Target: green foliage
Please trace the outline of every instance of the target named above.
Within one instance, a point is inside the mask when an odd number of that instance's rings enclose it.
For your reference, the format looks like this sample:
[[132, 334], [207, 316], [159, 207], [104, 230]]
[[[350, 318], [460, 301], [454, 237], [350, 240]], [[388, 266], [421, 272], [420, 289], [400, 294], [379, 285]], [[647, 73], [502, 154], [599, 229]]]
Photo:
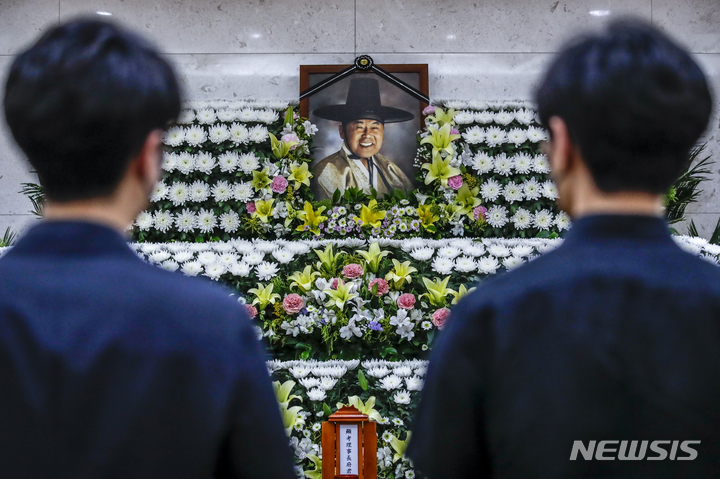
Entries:
[[12, 246], [17, 238], [17, 234], [12, 231], [10, 227], [5, 230], [4, 234], [0, 240], [0, 247], [7, 247]]
[[30, 212], [37, 217], [42, 217], [43, 205], [45, 201], [45, 195], [43, 187], [41, 185], [34, 183], [22, 183], [20, 193], [28, 197], [32, 204], [33, 208]]
[[690, 154], [686, 168], [670, 189], [665, 199], [666, 205], [666, 217], [669, 224], [675, 224], [685, 219], [685, 212], [688, 205], [696, 202], [701, 191], [699, 188], [702, 182], [706, 181], [711, 173], [709, 167], [714, 163], [709, 155], [702, 157], [705, 151], [707, 145], [706, 143], [692, 149]]

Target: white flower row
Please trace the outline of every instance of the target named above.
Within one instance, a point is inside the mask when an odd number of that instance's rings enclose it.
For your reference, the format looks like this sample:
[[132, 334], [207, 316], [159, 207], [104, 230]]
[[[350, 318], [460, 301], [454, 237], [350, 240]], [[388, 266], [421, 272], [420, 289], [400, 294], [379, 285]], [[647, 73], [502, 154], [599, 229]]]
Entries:
[[473, 156], [468, 150], [467, 154], [462, 155], [463, 163], [480, 174], [487, 174], [493, 172], [497, 173], [503, 176], [508, 176], [514, 172], [518, 174], [529, 174], [533, 173], [546, 174], [550, 172], [550, 168], [547, 156], [543, 154], [534, 156], [524, 153], [518, 153], [510, 157], [504, 153], [494, 156], [492, 156], [484, 152], [479, 152]]
[[256, 125], [249, 127], [241, 123], [232, 123], [229, 127], [222, 124], [206, 127], [198, 125], [193, 125], [186, 128], [179, 126], [173, 127], [168, 130], [164, 137], [164, 143], [169, 146], [177, 147], [182, 145], [199, 146], [208, 141], [217, 144], [229, 141], [235, 144], [260, 143], [265, 142], [270, 137], [266, 126]]
[[248, 108], [259, 110], [268, 109], [279, 111], [283, 111], [292, 105], [296, 105], [298, 101], [286, 101], [278, 99], [265, 99], [256, 100], [249, 99], [245, 100], [222, 100], [200, 101], [189, 101], [183, 103], [183, 109], [201, 110], [210, 108], [220, 110], [226, 109], [237, 110], [242, 110]]
[[538, 120], [534, 110], [524, 109], [508, 110], [503, 109], [499, 111], [486, 110], [478, 111], [464, 110], [456, 112], [453, 119], [459, 125], [465, 125], [473, 123], [487, 124], [494, 123], [505, 126], [516, 120], [523, 125], [530, 125]]
[[495, 101], [471, 100], [467, 101], [457, 100], [441, 100], [436, 102], [443, 107], [458, 110], [468, 109], [473, 110], [491, 110], [496, 111], [505, 109], [506, 110], [511, 110], [524, 109], [528, 110], [533, 109], [533, 103], [526, 100], [521, 100], [507, 101], [503, 100]]
[[243, 202], [247, 202], [251, 198], [254, 191], [252, 185], [248, 182], [241, 182], [231, 183], [221, 180], [211, 185], [203, 181], [198, 180], [190, 184], [183, 182], [175, 182], [168, 185], [161, 181], [156, 184], [151, 195], [151, 202], [157, 202], [165, 200], [169, 200], [176, 206], [180, 206], [188, 202], [203, 202], [211, 197], [217, 202], [224, 202], [233, 199]]
[[542, 129], [537, 127], [531, 126], [526, 129], [522, 128], [514, 128], [508, 131], [496, 126], [492, 126], [485, 129], [478, 126], [472, 126], [465, 131], [462, 136], [465, 141], [470, 144], [479, 144], [484, 143], [490, 146], [495, 146], [507, 143], [511, 143], [517, 146], [521, 145], [527, 141], [534, 143], [547, 140], [547, 133]]
[[483, 199], [493, 202], [502, 196], [508, 203], [520, 202], [524, 200], [533, 201], [537, 200], [543, 197], [552, 200], [557, 199], [557, 188], [553, 182], [549, 180], [542, 183], [533, 178], [521, 183], [509, 182], [505, 187], [491, 177], [480, 186], [480, 194]]
[[196, 121], [201, 124], [209, 125], [218, 122], [230, 123], [228, 122], [238, 121], [247, 123], [256, 122], [267, 124], [271, 124], [279, 119], [279, 113], [271, 109], [265, 109], [259, 110], [251, 108], [237, 109], [226, 108], [216, 110], [212, 108], [203, 108], [205, 109], [194, 110], [188, 109], [182, 110], [177, 123], [184, 124], [190, 124]]
[[195, 154], [184, 152], [177, 153], [173, 152], [165, 152], [163, 159], [162, 168], [168, 172], [178, 171], [184, 174], [189, 174], [194, 171], [198, 171], [206, 174], [211, 174], [217, 167], [221, 172], [230, 173], [239, 170], [247, 174], [252, 174], [252, 172], [258, 169], [260, 165], [260, 160], [254, 153], [250, 152], [239, 154], [235, 152], [225, 152], [216, 157], [205, 151]]

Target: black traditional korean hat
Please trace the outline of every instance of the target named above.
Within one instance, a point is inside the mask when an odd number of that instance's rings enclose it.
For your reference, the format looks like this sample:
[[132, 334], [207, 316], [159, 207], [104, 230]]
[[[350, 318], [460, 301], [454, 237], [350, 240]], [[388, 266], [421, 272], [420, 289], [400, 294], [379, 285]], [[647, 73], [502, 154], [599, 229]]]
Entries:
[[384, 106], [381, 103], [378, 80], [371, 78], [356, 78], [351, 80], [347, 97], [346, 104], [331, 105], [314, 109], [313, 114], [323, 119], [339, 121], [344, 124], [358, 119], [370, 119], [379, 121], [383, 123], [392, 123], [408, 121], [413, 119], [414, 115], [408, 111], [392, 107]]

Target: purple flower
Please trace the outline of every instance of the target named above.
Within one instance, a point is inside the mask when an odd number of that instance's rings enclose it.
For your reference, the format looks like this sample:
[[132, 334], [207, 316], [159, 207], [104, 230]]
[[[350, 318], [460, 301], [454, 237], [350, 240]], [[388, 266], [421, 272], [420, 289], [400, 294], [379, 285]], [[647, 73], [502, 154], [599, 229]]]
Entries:
[[481, 216], [483, 220], [486, 220], [487, 208], [486, 208], [482, 206], [478, 206], [474, 208], [473, 213], [474, 218], [476, 221], [480, 219]]
[[460, 135], [460, 133], [458, 129], [453, 128], [450, 130], [450, 134], [453, 135]]
[[383, 331], [383, 327], [382, 326], [379, 322], [375, 321], [371, 321], [369, 324], [369, 326], [370, 330], [377, 331]]
[[435, 107], [433, 106], [427, 106], [422, 112], [422, 114], [426, 116], [431, 115], [435, 113]]

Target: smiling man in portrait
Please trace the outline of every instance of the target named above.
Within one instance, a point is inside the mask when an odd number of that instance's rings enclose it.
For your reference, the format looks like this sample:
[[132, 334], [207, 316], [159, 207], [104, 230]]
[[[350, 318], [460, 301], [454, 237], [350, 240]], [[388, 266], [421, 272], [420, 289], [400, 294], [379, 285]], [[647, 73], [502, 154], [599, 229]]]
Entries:
[[339, 151], [319, 161], [314, 167], [314, 180], [312, 184], [316, 199], [320, 200], [332, 197], [335, 191], [339, 189], [341, 193], [352, 187], [361, 189], [369, 194], [371, 188], [376, 189], [378, 198], [396, 189], [400, 189], [406, 192], [412, 190], [412, 183], [399, 167], [386, 157], [378, 153], [383, 143], [385, 124], [412, 120], [415, 116], [408, 111], [381, 105], [379, 81], [369, 78], [351, 79], [346, 104], [324, 106], [313, 111], [314, 115], [326, 119], [340, 122], [338, 129], [343, 143]]

